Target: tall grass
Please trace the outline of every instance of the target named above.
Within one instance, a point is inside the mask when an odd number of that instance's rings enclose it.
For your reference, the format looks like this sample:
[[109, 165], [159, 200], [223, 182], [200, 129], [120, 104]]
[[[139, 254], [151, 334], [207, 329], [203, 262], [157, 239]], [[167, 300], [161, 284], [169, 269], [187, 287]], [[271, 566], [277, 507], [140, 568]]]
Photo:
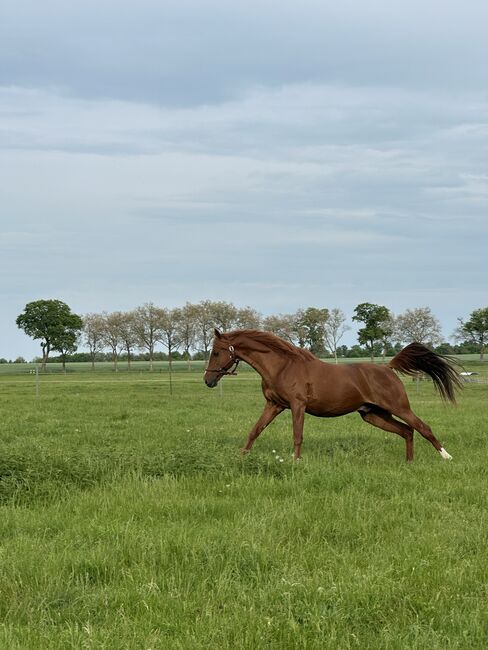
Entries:
[[224, 380], [223, 391], [205, 389], [199, 373], [178, 373], [171, 398], [166, 377], [156, 373], [104, 376], [88, 373], [42, 377], [40, 397], [36, 398], [32, 376], [0, 377], [0, 648], [193, 649], [203, 648], [482, 648], [488, 645], [488, 570], [486, 493], [488, 448], [488, 385], [467, 385], [457, 408], [443, 406], [430, 383], [406, 383], [415, 412], [429, 423], [454, 459], [447, 464], [423, 438], [416, 436], [414, 464], [404, 463], [404, 441], [364, 423], [356, 413], [329, 421], [306, 417], [303, 463], [293, 464], [290, 414], [284, 413], [260, 436], [250, 456], [241, 458], [238, 449], [263, 406], [259, 380], [252, 372]]

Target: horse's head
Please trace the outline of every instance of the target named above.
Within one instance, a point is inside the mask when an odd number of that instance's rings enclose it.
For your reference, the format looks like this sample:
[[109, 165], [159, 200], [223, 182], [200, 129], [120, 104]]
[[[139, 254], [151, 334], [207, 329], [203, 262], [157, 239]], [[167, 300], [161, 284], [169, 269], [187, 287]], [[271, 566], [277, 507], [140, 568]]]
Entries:
[[234, 347], [226, 341], [225, 336], [217, 329], [215, 329], [215, 336], [208, 364], [205, 370], [204, 379], [205, 384], [211, 388], [215, 387], [220, 379], [227, 374], [235, 374], [231, 369], [236, 366], [238, 361], [235, 355]]

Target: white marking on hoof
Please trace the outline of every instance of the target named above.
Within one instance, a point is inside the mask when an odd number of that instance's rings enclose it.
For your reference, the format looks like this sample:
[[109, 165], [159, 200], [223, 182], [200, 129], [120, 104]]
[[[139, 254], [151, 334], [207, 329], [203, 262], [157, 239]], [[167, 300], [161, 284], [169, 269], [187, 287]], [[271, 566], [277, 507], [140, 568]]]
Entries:
[[442, 447], [441, 448], [439, 451], [439, 452], [444, 460], [452, 460], [452, 456]]

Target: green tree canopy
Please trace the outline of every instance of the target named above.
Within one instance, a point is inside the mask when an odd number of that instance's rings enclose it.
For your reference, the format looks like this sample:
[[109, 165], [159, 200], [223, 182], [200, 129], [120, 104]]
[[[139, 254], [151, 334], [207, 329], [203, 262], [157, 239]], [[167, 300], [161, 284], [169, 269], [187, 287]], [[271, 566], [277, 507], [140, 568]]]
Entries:
[[480, 360], [483, 360], [485, 348], [488, 340], [488, 307], [477, 309], [470, 314], [469, 320], [465, 322], [459, 318], [460, 324], [455, 334], [457, 339], [463, 340], [475, 343], [480, 346]]
[[299, 340], [300, 347], [308, 346], [311, 352], [318, 356], [323, 355], [325, 351], [325, 346], [324, 342], [325, 334], [325, 325], [329, 318], [329, 311], [325, 308], [321, 309], [314, 307], [310, 307], [304, 310], [298, 310], [296, 324]]
[[390, 312], [387, 307], [366, 302], [358, 305], [354, 310], [355, 314], [352, 319], [355, 321], [364, 323], [365, 326], [358, 331], [358, 341], [367, 348], [370, 353], [371, 359], [374, 360], [374, 350], [376, 342], [386, 342], [386, 339], [391, 336], [392, 330], [392, 318]]
[[73, 313], [67, 304], [58, 300], [39, 300], [28, 303], [21, 314], [16, 319], [17, 326], [33, 339], [41, 341], [42, 357], [42, 367], [45, 368], [50, 352], [55, 349], [63, 354], [76, 349], [76, 342], [78, 334], [81, 330], [83, 325], [81, 317]]

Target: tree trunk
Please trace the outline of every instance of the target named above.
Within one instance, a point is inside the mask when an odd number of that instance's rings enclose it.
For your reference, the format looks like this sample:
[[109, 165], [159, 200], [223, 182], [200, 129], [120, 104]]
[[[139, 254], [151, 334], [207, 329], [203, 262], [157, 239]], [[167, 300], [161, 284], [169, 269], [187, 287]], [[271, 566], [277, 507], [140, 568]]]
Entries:
[[174, 394], [173, 393], [172, 384], [172, 348], [170, 344], [168, 347], [169, 371], [169, 377], [170, 395]]
[[44, 371], [46, 370], [46, 366], [48, 359], [50, 348], [49, 343], [46, 343], [41, 345], [42, 353], [43, 357], [42, 359], [41, 370]]

